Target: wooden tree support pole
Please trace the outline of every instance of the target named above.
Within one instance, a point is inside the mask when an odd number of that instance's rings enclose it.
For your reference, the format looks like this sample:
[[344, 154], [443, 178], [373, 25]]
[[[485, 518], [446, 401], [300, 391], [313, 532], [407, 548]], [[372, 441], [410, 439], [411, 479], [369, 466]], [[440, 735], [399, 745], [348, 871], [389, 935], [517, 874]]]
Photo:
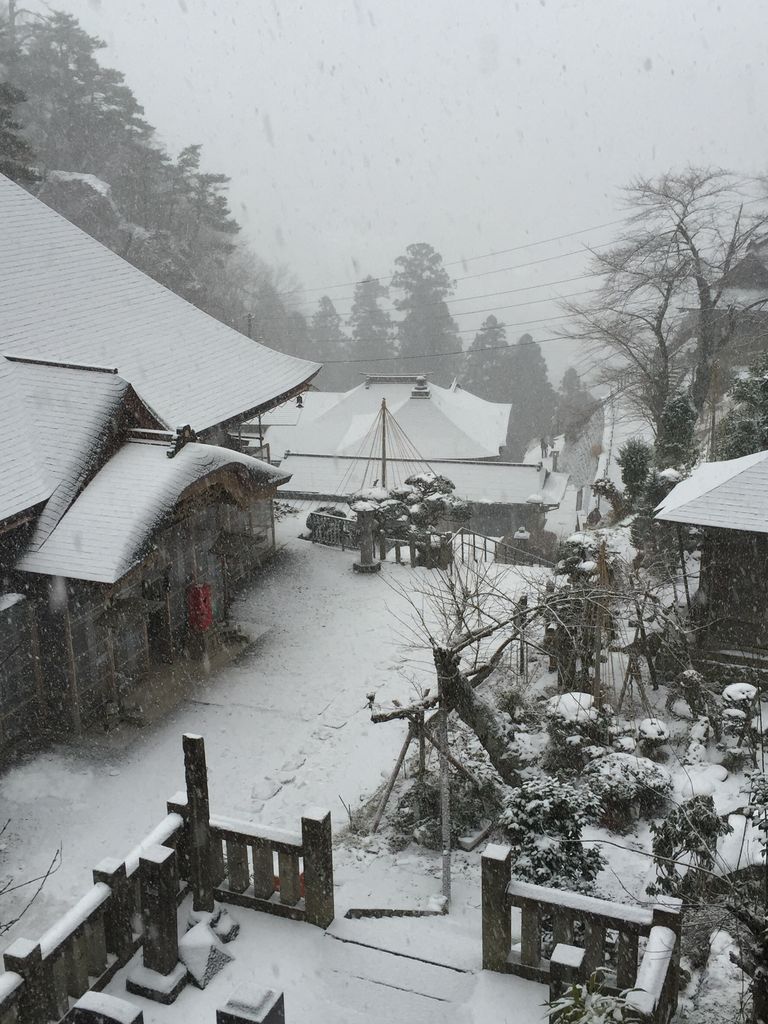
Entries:
[[682, 536], [682, 527], [678, 524], [677, 531], [678, 547], [685, 594], [688, 613], [692, 615], [692, 608], [688, 582], [686, 562]]
[[376, 813], [372, 826], [373, 834], [377, 831], [393, 789], [399, 772], [401, 768], [411, 742], [415, 735], [415, 730], [412, 722], [409, 726], [407, 735], [400, 752], [394, 768], [387, 783], [382, 799]]

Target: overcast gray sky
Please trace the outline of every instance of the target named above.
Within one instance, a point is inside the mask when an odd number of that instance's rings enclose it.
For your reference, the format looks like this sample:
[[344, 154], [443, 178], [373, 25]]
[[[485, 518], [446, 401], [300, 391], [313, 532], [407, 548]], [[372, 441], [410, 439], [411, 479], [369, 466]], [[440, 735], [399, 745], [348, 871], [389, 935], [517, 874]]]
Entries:
[[[619, 187], [637, 173], [649, 174], [689, 163], [724, 165], [749, 174], [768, 170], [766, 132], [768, 6], [764, 0], [534, 0], [224, 0], [53, 0], [109, 43], [102, 60], [121, 69], [172, 152], [189, 142], [203, 143], [207, 167], [230, 174], [232, 205], [254, 247], [268, 262], [289, 264], [307, 289], [320, 289], [371, 273], [385, 276], [408, 243], [428, 240], [451, 262], [513, 247], [615, 220]], [[570, 239], [451, 267], [463, 299], [454, 305], [461, 329], [475, 328], [484, 315], [460, 311], [543, 298], [587, 286], [576, 282], [479, 301], [474, 296], [577, 276], [584, 269], [581, 255], [547, 258], [611, 238], [610, 226]], [[548, 325], [521, 322], [558, 313], [550, 302], [498, 311], [497, 315], [543, 338]], [[352, 288], [326, 288], [346, 313]], [[532, 266], [490, 274], [496, 268], [546, 259]], [[308, 307], [322, 292], [302, 296]]]

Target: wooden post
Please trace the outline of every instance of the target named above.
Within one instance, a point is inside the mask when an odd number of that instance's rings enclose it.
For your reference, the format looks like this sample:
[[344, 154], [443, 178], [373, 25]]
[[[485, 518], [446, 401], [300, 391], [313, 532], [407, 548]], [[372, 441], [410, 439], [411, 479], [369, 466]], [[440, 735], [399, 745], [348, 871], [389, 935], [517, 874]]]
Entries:
[[18, 939], [5, 950], [3, 957], [5, 970], [14, 972], [21, 976], [23, 980], [18, 1002], [18, 1024], [45, 1024], [49, 1016], [49, 994], [46, 990], [45, 972], [40, 945], [25, 939]]
[[414, 538], [409, 538], [409, 550], [410, 564], [412, 568], [415, 568], [417, 560], [416, 557], [416, 543]]
[[254, 897], [267, 900], [271, 898], [275, 891], [273, 850], [271, 846], [253, 845], [252, 850], [253, 869], [254, 881]]
[[511, 848], [505, 845], [489, 844], [484, 851], [481, 858], [482, 890], [481, 898], [482, 914], [482, 965], [484, 970], [505, 971], [511, 944], [511, 916], [507, 901], [507, 888], [511, 875]]
[[621, 990], [629, 989], [633, 987], [636, 981], [638, 964], [638, 936], [637, 932], [620, 931], [617, 955], [617, 987]]
[[658, 904], [653, 907], [652, 926], [668, 927], [675, 933], [675, 946], [668, 970], [667, 996], [671, 1005], [671, 1016], [675, 1013], [678, 1004], [680, 973], [681, 913], [682, 904], [680, 900], [675, 899], [666, 904]]
[[110, 859], [105, 859], [99, 863], [93, 871], [93, 883], [102, 882], [110, 887], [112, 894], [105, 906], [104, 919], [104, 928], [107, 951], [123, 963], [127, 962], [133, 952], [133, 938], [130, 885], [127, 876], [125, 863]]
[[278, 850], [278, 867], [280, 883], [280, 903], [289, 906], [295, 906], [301, 897], [300, 886], [299, 855], [295, 853]]
[[333, 873], [332, 832], [330, 811], [312, 808], [306, 811], [301, 820], [303, 850], [304, 872], [305, 908], [306, 922], [326, 929], [335, 917]]
[[190, 882], [190, 845], [189, 810], [185, 792], [180, 792], [173, 795], [166, 805], [167, 812], [177, 814], [185, 821], [182, 829], [177, 833], [175, 845], [177, 856], [177, 868], [180, 879]]
[[214, 888], [212, 878], [210, 820], [208, 787], [204, 740], [200, 735], [184, 734], [183, 741], [187, 799], [189, 811], [190, 863], [191, 885], [193, 896], [193, 910], [214, 912]]
[[241, 893], [248, 888], [250, 880], [247, 846], [241, 843], [226, 841], [226, 858], [227, 878], [229, 889], [234, 892]]
[[175, 851], [165, 846], [151, 846], [144, 851], [139, 861], [143, 931], [143, 966], [167, 977], [178, 965], [177, 891], [178, 885]]

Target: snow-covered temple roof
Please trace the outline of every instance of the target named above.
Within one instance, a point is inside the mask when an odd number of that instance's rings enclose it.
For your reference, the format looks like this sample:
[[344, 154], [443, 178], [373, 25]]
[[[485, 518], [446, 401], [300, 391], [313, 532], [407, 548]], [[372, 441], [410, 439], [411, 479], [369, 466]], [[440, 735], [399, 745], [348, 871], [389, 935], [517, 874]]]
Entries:
[[17, 563], [16, 569], [30, 572], [112, 584], [121, 578], [146, 555], [153, 535], [189, 488], [226, 469], [234, 470], [244, 484], [252, 486], [274, 486], [289, 479], [289, 473], [231, 450], [199, 443], [189, 443], [172, 458], [168, 458], [169, 443], [132, 440], [122, 446], [79, 495], [53, 531], [37, 548], [29, 548]]
[[702, 464], [695, 469], [690, 477], [680, 482], [657, 507], [655, 519], [663, 521], [757, 533], [768, 533], [768, 450], [736, 459]]
[[236, 332], [164, 288], [0, 174], [0, 353], [115, 368], [169, 429], [188, 423], [198, 432], [274, 405], [302, 388], [319, 371], [319, 365], [274, 351]]
[[[426, 472], [432, 471], [448, 478], [454, 483], [456, 496], [472, 501], [516, 505], [534, 503], [555, 506], [562, 500], [568, 481], [568, 474], [552, 473], [539, 466], [487, 461], [429, 459], [429, 464], [418, 467], [410, 460], [388, 459], [388, 479], [392, 485], [403, 483], [405, 478], [417, 471]], [[286, 496], [317, 497], [342, 500], [359, 490], [364, 479], [370, 484], [378, 472], [376, 464], [366, 459], [337, 456], [290, 453], [280, 465], [291, 474], [291, 485], [282, 491]]]
[[346, 393], [313, 392], [304, 396], [304, 409], [288, 408], [283, 416], [278, 409], [262, 418], [272, 458], [282, 458], [286, 451], [309, 452], [319, 454], [360, 455], [361, 447], [380, 413], [382, 399], [386, 399], [387, 409], [414, 447], [425, 459], [476, 459], [498, 457], [500, 447], [505, 444], [511, 405], [489, 402], [455, 385], [447, 389], [426, 381], [426, 388], [417, 388], [417, 382], [425, 378], [413, 376], [372, 376]]

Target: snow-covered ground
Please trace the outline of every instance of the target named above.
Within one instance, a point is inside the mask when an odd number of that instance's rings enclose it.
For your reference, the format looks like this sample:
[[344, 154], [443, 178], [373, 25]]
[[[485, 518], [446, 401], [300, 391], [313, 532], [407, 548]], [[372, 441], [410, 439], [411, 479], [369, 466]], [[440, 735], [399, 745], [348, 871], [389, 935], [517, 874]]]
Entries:
[[[124, 857], [165, 813], [165, 800], [183, 786], [182, 733], [189, 731], [205, 736], [214, 812], [296, 829], [302, 809], [315, 804], [330, 808], [337, 829], [348, 822], [340, 798], [353, 807], [375, 790], [392, 766], [405, 733], [401, 724], [372, 725], [365, 694], [408, 696], [410, 687], [398, 674], [402, 661], [389, 609], [402, 611], [406, 601], [386, 583], [412, 570], [388, 564], [378, 576], [358, 576], [351, 571], [353, 556], [294, 539], [301, 524], [294, 517], [281, 525], [285, 547], [238, 604], [233, 617], [256, 641], [237, 662], [200, 681], [173, 712], [148, 728], [125, 726], [110, 734], [91, 734], [27, 758], [0, 777], [0, 818], [11, 823], [0, 841], [0, 880], [14, 877], [17, 882], [41, 874], [60, 845], [62, 863], [22, 921], [6, 937], [35, 935], [52, 922], [90, 883], [90, 869], [105, 856]], [[6, 921], [24, 905], [28, 889], [5, 895], [1, 915]]]

